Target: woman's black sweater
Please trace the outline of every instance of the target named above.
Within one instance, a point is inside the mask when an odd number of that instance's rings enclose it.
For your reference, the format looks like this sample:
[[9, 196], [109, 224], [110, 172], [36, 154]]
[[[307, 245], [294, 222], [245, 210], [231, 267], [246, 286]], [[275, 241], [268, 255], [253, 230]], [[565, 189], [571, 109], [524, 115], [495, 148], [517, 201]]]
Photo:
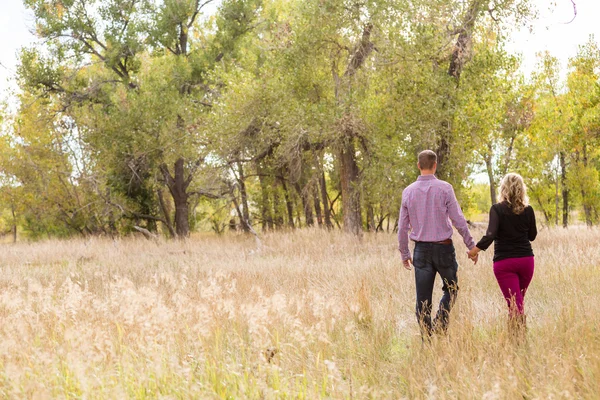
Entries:
[[490, 210], [489, 217], [489, 224], [486, 233], [476, 245], [480, 250], [485, 250], [490, 246], [492, 242], [495, 242], [494, 255], [493, 262], [508, 258], [514, 258], [532, 256], [534, 255], [532, 250], [531, 243], [537, 236], [537, 231], [534, 211], [531, 206], [527, 206], [521, 214], [514, 214], [506, 203], [499, 203], [493, 205]]

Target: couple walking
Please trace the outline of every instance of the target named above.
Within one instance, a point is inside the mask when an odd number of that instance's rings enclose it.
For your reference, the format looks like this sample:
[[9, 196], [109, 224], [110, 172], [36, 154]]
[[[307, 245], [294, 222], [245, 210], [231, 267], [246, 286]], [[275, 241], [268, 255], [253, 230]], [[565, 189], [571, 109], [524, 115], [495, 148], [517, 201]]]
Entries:
[[[524, 296], [534, 273], [534, 258], [530, 241], [534, 240], [537, 234], [534, 211], [528, 204], [525, 185], [520, 175], [509, 173], [502, 179], [498, 204], [492, 205], [489, 215], [489, 223], [486, 233], [476, 245], [473, 239], [451, 185], [436, 178], [437, 156], [432, 150], [425, 150], [418, 155], [418, 166], [421, 176], [403, 191], [398, 231], [399, 248], [404, 266], [408, 271], [414, 265], [416, 288], [416, 315], [424, 338], [435, 332], [445, 333], [448, 327], [449, 313], [456, 298], [458, 288], [456, 252], [451, 238], [453, 233], [451, 222], [462, 237], [468, 251], [469, 258], [477, 264], [479, 250], [485, 250], [495, 241], [493, 264], [494, 273], [509, 308], [509, 321], [511, 326], [522, 332], [526, 324], [523, 304]], [[432, 322], [432, 295], [436, 273], [441, 276], [443, 283], [443, 293], [436, 316]], [[414, 251], [412, 257], [409, 248], [409, 238], [415, 242]]]

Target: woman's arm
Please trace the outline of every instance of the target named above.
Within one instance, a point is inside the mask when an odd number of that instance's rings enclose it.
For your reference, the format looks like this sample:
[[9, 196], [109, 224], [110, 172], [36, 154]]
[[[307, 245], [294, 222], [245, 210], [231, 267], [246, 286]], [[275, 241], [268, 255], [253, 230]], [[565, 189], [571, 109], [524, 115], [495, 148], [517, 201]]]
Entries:
[[530, 241], [534, 241], [537, 235], [537, 231], [535, 213], [532, 207], [530, 205], [530, 215], [529, 228], [528, 237]]
[[495, 207], [491, 206], [489, 214], [489, 220], [488, 227], [486, 233], [476, 245], [480, 250], [485, 250], [489, 247], [496, 237], [498, 232], [499, 224], [499, 216]]
[[499, 226], [499, 216], [496, 209], [492, 206], [489, 213], [489, 220], [488, 227], [486, 233], [476, 245], [476, 246], [467, 253], [470, 259], [474, 259], [481, 250], [486, 250], [496, 238]]

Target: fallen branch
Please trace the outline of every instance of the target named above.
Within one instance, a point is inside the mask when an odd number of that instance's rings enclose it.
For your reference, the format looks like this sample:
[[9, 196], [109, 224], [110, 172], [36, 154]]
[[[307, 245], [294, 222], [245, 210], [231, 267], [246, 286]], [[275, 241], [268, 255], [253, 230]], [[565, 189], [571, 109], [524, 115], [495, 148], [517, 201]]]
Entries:
[[135, 229], [143, 234], [146, 239], [151, 240], [153, 239], [156, 240], [158, 239], [158, 236], [155, 234], [144, 228], [138, 226], [134, 226], [134, 230]]

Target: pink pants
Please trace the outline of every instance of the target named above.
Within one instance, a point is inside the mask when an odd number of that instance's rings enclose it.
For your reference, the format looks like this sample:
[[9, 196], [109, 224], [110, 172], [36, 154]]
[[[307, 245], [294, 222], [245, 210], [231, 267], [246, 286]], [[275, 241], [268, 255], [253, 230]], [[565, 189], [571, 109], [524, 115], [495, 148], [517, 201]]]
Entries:
[[524, 314], [524, 297], [527, 289], [532, 279], [534, 271], [534, 256], [529, 257], [509, 258], [494, 262], [493, 267], [495, 275], [501, 290], [506, 300], [511, 315]]

